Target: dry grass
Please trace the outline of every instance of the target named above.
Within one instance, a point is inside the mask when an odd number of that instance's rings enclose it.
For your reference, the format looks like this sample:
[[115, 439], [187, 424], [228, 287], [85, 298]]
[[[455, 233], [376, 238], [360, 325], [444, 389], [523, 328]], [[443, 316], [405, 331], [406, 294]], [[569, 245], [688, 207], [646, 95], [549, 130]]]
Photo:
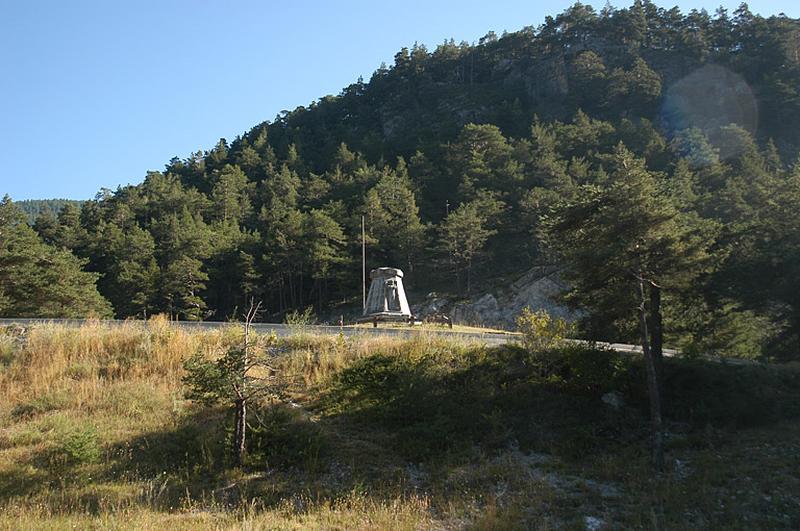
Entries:
[[[205, 495], [176, 492], [176, 485], [182, 476], [187, 485], [198, 483], [196, 468], [147, 476], [113, 470], [123, 453], [132, 451], [131, 441], [156, 441], [160, 433], [172, 432], [195, 410], [183, 397], [183, 362], [198, 350], [212, 357], [241, 339], [241, 329], [234, 326], [220, 330], [186, 331], [157, 316], [145, 325], [108, 326], [96, 321], [77, 328], [43, 324], [32, 328], [19, 338], [14, 330], [0, 336], [0, 529], [161, 529], [167, 526], [176, 529], [370, 529], [375, 528], [412, 529], [431, 527], [426, 497], [400, 495], [379, 500], [357, 493], [316, 501], [300, 496], [265, 509], [252, 499], [231, 504]], [[399, 340], [373, 339], [358, 341], [303, 335], [280, 346], [289, 352], [281, 359], [287, 373], [302, 375], [294, 392], [318, 383], [357, 358], [368, 355], [371, 349], [396, 350]], [[52, 456], [64, 451], [65, 441], [87, 431], [95, 434], [100, 457], [70, 467]], [[210, 455], [204, 469], [212, 468], [214, 457]], [[241, 481], [222, 476], [219, 481]]]
[[367, 334], [351, 337], [304, 334], [284, 339], [282, 343], [287, 355], [281, 358], [281, 365], [286, 374], [302, 379], [303, 387], [313, 387], [326, 382], [330, 377], [358, 360], [377, 355], [395, 356], [413, 360], [445, 352], [455, 355], [466, 350], [484, 347], [479, 339], [452, 337], [431, 332], [427, 333], [423, 332], [407, 338], [397, 338]]
[[[673, 434], [670, 440], [670, 471], [654, 480], [641, 441], [635, 433], [585, 451], [586, 427], [564, 413], [548, 410], [571, 396], [533, 395], [533, 405], [510, 390], [501, 408], [525, 407], [519, 425], [534, 425], [528, 436], [547, 443], [541, 448], [519, 449], [503, 423], [509, 412], [459, 400], [473, 397], [471, 386], [494, 397], [528, 369], [523, 365], [497, 360], [504, 352], [432, 332], [406, 339], [369, 336], [346, 338], [301, 334], [277, 342], [280, 370], [288, 379], [290, 404], [264, 420], [276, 429], [250, 441], [267, 445], [267, 460], [242, 471], [223, 467], [224, 410], [203, 410], [183, 398], [183, 362], [198, 350], [214, 357], [241, 339], [241, 329], [185, 331], [158, 317], [147, 323], [112, 327], [96, 322], [77, 328], [48, 325], [34, 327], [21, 336], [12, 330], [0, 334], [0, 529], [442, 529], [585, 528], [587, 516], [618, 528], [791, 528], [800, 525], [798, 422], [794, 419], [741, 431], [708, 427], [704, 433]], [[451, 403], [444, 419], [463, 407], [465, 419], [489, 427], [462, 451], [442, 450], [426, 460], [408, 459], [399, 437], [415, 415], [387, 416], [398, 404], [436, 413], [439, 404], [430, 405], [430, 395]], [[362, 385], [376, 385], [360, 405], [377, 417], [351, 418], [357, 410], [341, 412], [320, 402], [352, 368], [361, 369]], [[406, 376], [390, 383], [380, 379], [394, 374], [380, 371], [373, 382], [364, 368], [384, 369], [395, 365], [369, 365], [375, 359], [395, 360]], [[418, 438], [447, 436], [460, 425], [445, 425], [443, 433], [420, 431]], [[449, 382], [456, 384], [443, 395], [437, 386]], [[518, 392], [530, 390], [527, 379]]]
[[222, 505], [199, 504], [189, 501], [179, 508], [167, 513], [125, 503], [103, 507], [95, 512], [82, 510], [54, 512], [44, 506], [10, 506], [0, 516], [0, 529], [48, 530], [97, 529], [109, 530], [122, 529], [161, 529], [182, 530], [211, 529], [240, 530], [365, 530], [380, 529], [407, 530], [435, 528], [426, 499], [417, 497], [397, 499], [382, 503], [377, 503], [355, 494], [331, 502], [319, 505], [308, 511], [298, 510], [297, 504], [312, 504], [311, 500], [296, 499], [266, 511], [255, 502], [234, 508]]
[[49, 394], [64, 392], [78, 406], [96, 402], [108, 387], [120, 381], [145, 381], [167, 388], [175, 388], [180, 382], [183, 360], [198, 349], [217, 350], [231, 331], [188, 332], [172, 326], [165, 320], [159, 317], [150, 320], [146, 325], [133, 324], [110, 327], [98, 321], [76, 328], [47, 324], [32, 328], [16, 361], [0, 375], [0, 397], [5, 404], [22, 401]]

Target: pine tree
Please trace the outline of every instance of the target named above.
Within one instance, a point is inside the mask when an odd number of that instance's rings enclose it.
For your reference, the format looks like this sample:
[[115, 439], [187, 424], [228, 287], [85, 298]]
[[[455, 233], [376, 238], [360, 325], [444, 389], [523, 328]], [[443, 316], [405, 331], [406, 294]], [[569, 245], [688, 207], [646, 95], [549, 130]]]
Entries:
[[155, 257], [155, 243], [150, 233], [135, 224], [124, 229], [112, 224], [107, 226], [95, 237], [98, 248], [95, 252], [95, 260], [103, 260], [107, 265], [103, 268], [109, 273], [100, 280], [100, 289], [112, 303], [118, 317], [136, 316], [145, 317], [151, 313], [156, 304], [157, 283], [159, 278], [159, 270]]
[[385, 172], [379, 182], [368, 192], [365, 200], [364, 211], [367, 217], [366, 221], [369, 228], [369, 234], [372, 239], [369, 243], [377, 251], [380, 258], [398, 266], [403, 265], [409, 273], [414, 269], [416, 258], [422, 250], [425, 236], [425, 228], [420, 221], [419, 212], [409, 178], [402, 167], [400, 173], [389, 171]]
[[14, 205], [6, 195], [0, 203], [0, 287], [0, 317], [64, 317], [75, 318], [92, 316], [107, 317], [111, 315], [111, 306], [98, 292], [95, 285], [99, 275], [83, 271], [84, 262], [67, 250], [53, 247], [44, 243], [26, 222], [22, 213]]
[[261, 277], [257, 270], [254, 255], [259, 251], [260, 235], [243, 230], [237, 224], [230, 222], [216, 222], [211, 226], [212, 236], [212, 253], [205, 262], [209, 277], [204, 297], [210, 307], [214, 309], [218, 319], [231, 318], [251, 300], [263, 294]]
[[44, 242], [50, 245], [57, 245], [59, 237], [59, 224], [57, 216], [48, 210], [43, 212], [36, 217], [33, 227], [34, 229]]
[[170, 314], [190, 320], [199, 320], [205, 318], [207, 306], [202, 294], [206, 287], [208, 276], [204, 262], [212, 253], [212, 233], [199, 215], [192, 215], [186, 207], [180, 214], [171, 214], [156, 222], [153, 228], [160, 250], [158, 258], [160, 268], [159, 295], [161, 307]]
[[474, 201], [463, 204], [449, 214], [440, 226], [440, 242], [443, 248], [447, 251], [455, 266], [457, 277], [457, 283], [460, 287], [460, 272], [466, 271], [466, 294], [471, 293], [473, 259], [481, 252], [487, 241], [497, 231], [487, 228], [488, 221], [480, 207], [480, 202]]
[[478, 189], [493, 189], [505, 194], [515, 191], [521, 181], [520, 167], [513, 155], [513, 148], [496, 126], [485, 124], [481, 125], [469, 124], [463, 128], [457, 141], [450, 149], [449, 155], [452, 171], [455, 175], [453, 182], [458, 184], [458, 198], [462, 203], [475, 199]]
[[331, 275], [335, 266], [344, 263], [346, 259], [343, 250], [346, 240], [342, 227], [323, 210], [312, 209], [303, 217], [303, 233], [305, 254], [307, 255], [310, 274], [314, 280], [320, 309], [327, 301], [328, 286], [327, 282]]
[[571, 286], [568, 298], [571, 304], [589, 312], [590, 338], [608, 337], [609, 327], [627, 323], [631, 330], [637, 313], [639, 333], [644, 352], [650, 398], [654, 464], [659, 468], [663, 467], [663, 445], [661, 421], [660, 369], [663, 338], [661, 298], [662, 289], [677, 294], [691, 287], [693, 281], [712, 268], [711, 248], [714, 243], [713, 225], [677, 209], [673, 200], [662, 193], [655, 178], [646, 168], [643, 160], [636, 158], [621, 144], [614, 153], [615, 170], [610, 177], [610, 185], [604, 188], [592, 185], [583, 186], [576, 197], [557, 206], [544, 222], [547, 241], [565, 263], [564, 276]]
[[300, 178], [285, 164], [279, 173], [264, 184], [265, 203], [259, 214], [259, 224], [262, 228], [260, 232], [264, 253], [260, 260], [265, 267], [263, 276], [277, 292], [279, 312], [289, 308], [303, 306], [302, 279], [305, 272], [306, 255], [303, 251], [303, 215], [298, 208]]
[[250, 195], [253, 187], [248, 181], [247, 177], [238, 166], [232, 166], [228, 164], [219, 171], [210, 196], [212, 204], [211, 218], [225, 222], [238, 223], [245, 220], [250, 214], [252, 210]]

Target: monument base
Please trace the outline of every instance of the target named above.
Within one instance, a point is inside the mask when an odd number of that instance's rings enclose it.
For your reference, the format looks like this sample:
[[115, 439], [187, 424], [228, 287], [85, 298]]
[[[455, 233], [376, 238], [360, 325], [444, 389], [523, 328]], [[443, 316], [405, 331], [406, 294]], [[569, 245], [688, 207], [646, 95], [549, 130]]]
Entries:
[[396, 312], [379, 312], [359, 317], [356, 322], [361, 323], [372, 322], [374, 327], [378, 327], [378, 322], [396, 322], [407, 323], [411, 325], [417, 324], [413, 315]]

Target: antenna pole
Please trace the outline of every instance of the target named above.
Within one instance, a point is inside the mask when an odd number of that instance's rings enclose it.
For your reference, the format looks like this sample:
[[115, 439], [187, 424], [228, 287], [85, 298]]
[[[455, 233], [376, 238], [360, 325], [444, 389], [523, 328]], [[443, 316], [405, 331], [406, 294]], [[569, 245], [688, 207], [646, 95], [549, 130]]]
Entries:
[[365, 217], [363, 214], [361, 217], [361, 229], [362, 251], [362, 311], [366, 310], [366, 270], [365, 259], [366, 255], [365, 248]]

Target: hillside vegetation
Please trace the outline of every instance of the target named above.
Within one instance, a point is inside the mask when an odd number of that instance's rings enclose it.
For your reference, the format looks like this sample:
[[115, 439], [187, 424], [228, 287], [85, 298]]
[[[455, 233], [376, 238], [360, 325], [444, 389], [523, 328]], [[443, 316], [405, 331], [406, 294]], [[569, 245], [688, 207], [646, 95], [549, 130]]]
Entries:
[[79, 208], [84, 201], [63, 199], [45, 199], [43, 200], [27, 200], [15, 201], [16, 206], [23, 211], [26, 216], [29, 223], [33, 225], [40, 216], [44, 216], [55, 221], [59, 214], [65, 205], [69, 204]]
[[241, 328], [189, 333], [159, 318], [145, 324], [111, 328], [98, 322], [75, 328], [42, 325], [29, 329], [7, 328], [0, 335], [0, 527], [32, 529], [198, 529], [429, 529], [584, 528], [593, 524], [622, 528], [796, 528], [800, 523], [800, 446], [800, 373], [797, 368], [665, 360], [665, 413], [668, 431], [667, 472], [653, 477], [647, 453], [647, 413], [641, 360], [584, 347], [551, 347], [547, 352], [514, 345], [493, 348], [420, 336], [417, 340], [299, 336], [277, 342], [279, 371], [287, 386], [281, 399], [254, 404], [247, 457], [241, 469], [231, 469], [227, 449], [231, 419], [228, 410], [186, 400], [183, 363], [196, 352], [214, 358], [241, 339]]
[[[584, 239], [578, 252], [560, 244], [584, 232], [589, 216], [599, 235], [627, 226], [642, 230], [616, 233], [615, 249], [627, 253], [608, 284], [620, 289], [623, 268], [639, 262], [663, 284], [666, 341], [685, 350], [751, 357], [795, 358], [800, 347], [800, 300], [798, 296], [800, 167], [795, 164], [800, 146], [800, 24], [787, 16], [756, 17], [744, 4], [733, 13], [669, 10], [638, 0], [629, 8], [596, 10], [580, 3], [536, 26], [501, 35], [490, 32], [476, 44], [445, 42], [430, 50], [421, 44], [398, 51], [392, 64], [332, 95], [262, 123], [230, 141], [223, 139], [210, 149], [169, 161], [163, 171], [148, 172], [142, 184], [103, 192], [79, 209], [67, 204], [57, 216], [39, 216], [34, 226], [43, 242], [69, 250], [86, 261], [85, 269], [98, 274], [97, 287], [119, 317], [168, 313], [179, 318], [226, 320], [253, 298], [264, 301], [271, 320], [312, 305], [323, 316], [358, 312], [360, 219], [366, 215], [368, 267], [390, 265], [403, 268], [412, 293], [443, 292], [467, 298], [538, 265], [564, 266], [563, 276], [573, 286], [587, 287], [571, 259], [610, 254], [608, 239]], [[565, 301], [584, 311], [583, 334], [594, 339], [630, 342], [636, 338], [636, 321], [627, 299], [605, 296], [603, 305], [587, 305], [588, 292]], [[611, 215], [624, 207], [627, 218]], [[593, 288], [609, 279], [596, 277]]]

